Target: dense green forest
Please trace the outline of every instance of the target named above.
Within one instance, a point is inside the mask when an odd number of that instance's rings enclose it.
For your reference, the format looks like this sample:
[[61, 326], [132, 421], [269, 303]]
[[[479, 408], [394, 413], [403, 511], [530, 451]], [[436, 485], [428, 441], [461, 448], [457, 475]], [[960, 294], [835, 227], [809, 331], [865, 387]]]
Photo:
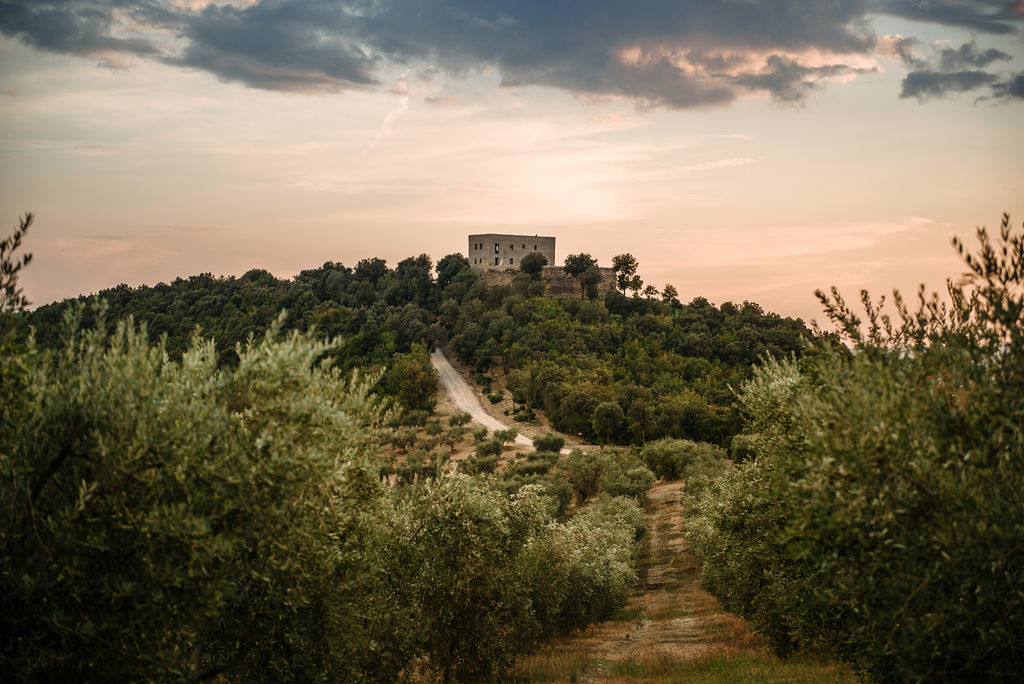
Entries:
[[166, 350], [178, 360], [196, 331], [216, 341], [218, 366], [237, 364], [236, 346], [264, 333], [285, 310], [284, 330], [315, 331], [320, 336], [343, 338], [344, 343], [329, 353], [340, 370], [387, 368], [378, 391], [396, 397], [406, 409], [419, 410], [432, 408], [431, 368], [425, 353], [447, 338], [456, 357], [477, 371], [477, 380], [487, 389], [495, 368], [507, 373], [508, 387], [519, 404], [545, 410], [558, 430], [589, 439], [629, 445], [663, 437], [689, 438], [724, 444], [740, 429], [733, 395], [761, 357], [783, 358], [800, 352], [802, 341], [812, 335], [801, 321], [766, 313], [754, 303], [712, 305], [701, 296], [681, 305], [669, 285], [664, 296], [628, 296], [613, 290], [602, 299], [546, 298], [536, 271], [525, 270], [512, 286], [486, 286], [461, 255], [446, 255], [434, 268], [427, 255], [401, 260], [393, 270], [381, 259], [365, 259], [352, 268], [330, 262], [286, 280], [256, 269], [238, 278], [202, 275], [134, 289], [124, 285], [87, 297], [41, 306], [27, 315], [40, 347], [58, 348], [65, 336], [63, 317], [81, 303], [90, 304], [80, 314], [80, 325], [89, 329], [102, 309], [108, 322], [130, 317], [145, 325], [153, 344], [166, 335]]

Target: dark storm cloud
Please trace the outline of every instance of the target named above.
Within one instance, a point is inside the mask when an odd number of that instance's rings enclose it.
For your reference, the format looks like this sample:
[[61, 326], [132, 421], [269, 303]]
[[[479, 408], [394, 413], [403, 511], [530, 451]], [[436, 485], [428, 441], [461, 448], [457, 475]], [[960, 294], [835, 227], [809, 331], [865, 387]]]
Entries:
[[[869, 0], [653, 0], [417, 0], [264, 0], [251, 6], [210, 5], [196, 12], [170, 0], [40, 0], [29, 3], [0, 0], [0, 32], [46, 50], [97, 57], [110, 52], [153, 58], [172, 65], [208, 72], [221, 79], [259, 88], [291, 91], [342, 90], [377, 85], [383, 65], [437, 70], [457, 77], [493, 67], [506, 85], [540, 85], [568, 90], [582, 97], [625, 97], [642, 105], [681, 108], [723, 105], [749, 93], [766, 93], [781, 102], [799, 102], [828, 79], [862, 72], [878, 40], [868, 25], [869, 14], [880, 11], [996, 33], [1012, 31], [1022, 21], [1007, 2], [881, 2]], [[1007, 55], [971, 45], [933, 63], [913, 60], [914, 39], [905, 39], [903, 60], [914, 72], [975, 72]], [[912, 85], [911, 92], [932, 93]]]
[[964, 28], [974, 31], [996, 34], [1009, 34], [1019, 30], [1022, 13], [1020, 0], [882, 0], [874, 3], [874, 11], [919, 21], [923, 21]]

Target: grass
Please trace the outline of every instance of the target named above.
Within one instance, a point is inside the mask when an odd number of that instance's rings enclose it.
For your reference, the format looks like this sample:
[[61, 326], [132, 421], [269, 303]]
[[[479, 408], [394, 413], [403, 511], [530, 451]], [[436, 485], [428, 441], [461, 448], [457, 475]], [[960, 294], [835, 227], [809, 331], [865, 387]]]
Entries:
[[560, 682], [577, 682], [583, 674], [591, 665], [591, 659], [586, 644], [577, 643], [572, 645], [547, 646], [519, 662], [509, 681], [525, 683]]

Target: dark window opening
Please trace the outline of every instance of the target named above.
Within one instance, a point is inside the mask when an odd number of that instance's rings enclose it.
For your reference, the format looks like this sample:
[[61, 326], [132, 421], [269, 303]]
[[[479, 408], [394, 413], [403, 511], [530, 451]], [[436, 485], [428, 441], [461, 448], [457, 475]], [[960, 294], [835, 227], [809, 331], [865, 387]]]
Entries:
[[499, 244], [497, 243], [495, 243], [494, 247], [494, 251], [496, 254], [499, 253]]
[[510, 256], [509, 263], [511, 265], [515, 264], [514, 263], [514, 258], [511, 258]]
[[495, 261], [494, 265], [500, 265], [500, 257], [495, 257]]

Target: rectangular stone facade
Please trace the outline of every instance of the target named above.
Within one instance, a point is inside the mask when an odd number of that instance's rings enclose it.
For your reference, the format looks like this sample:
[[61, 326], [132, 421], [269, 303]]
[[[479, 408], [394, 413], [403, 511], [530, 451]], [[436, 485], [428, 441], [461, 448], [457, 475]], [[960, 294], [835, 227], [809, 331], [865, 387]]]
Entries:
[[555, 237], [500, 234], [469, 235], [467, 256], [472, 267], [478, 271], [497, 269], [518, 269], [523, 257], [531, 253], [540, 253], [546, 257], [549, 266], [555, 266]]

